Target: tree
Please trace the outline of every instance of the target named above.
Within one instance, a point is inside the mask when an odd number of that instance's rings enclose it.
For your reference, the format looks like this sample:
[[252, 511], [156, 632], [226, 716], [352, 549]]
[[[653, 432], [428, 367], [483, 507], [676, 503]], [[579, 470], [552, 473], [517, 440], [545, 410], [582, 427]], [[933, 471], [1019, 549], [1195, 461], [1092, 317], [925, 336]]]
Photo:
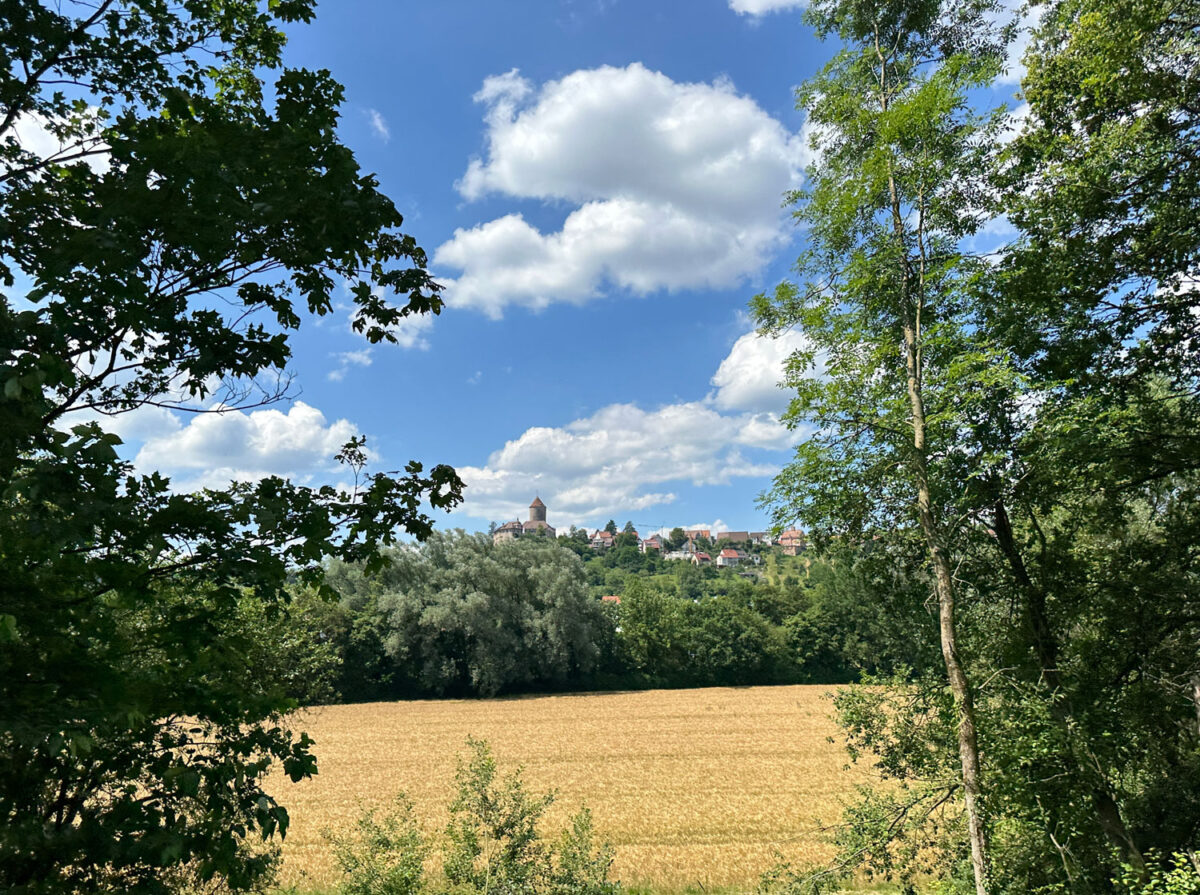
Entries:
[[[238, 620], [251, 600], [265, 619], [286, 611], [288, 577], [324, 593], [322, 564], [330, 555], [378, 567], [379, 549], [403, 529], [421, 538], [432, 526], [420, 506], [447, 507], [458, 501], [461, 483], [451, 469], [410, 463], [400, 475], [366, 474], [361, 440], [342, 452], [358, 483], [354, 491], [300, 487], [276, 477], [183, 495], [156, 473], [137, 473], [116, 453], [120, 442], [94, 420], [149, 407], [219, 412], [287, 395], [288, 334], [305, 316], [332, 313], [334, 290], [347, 285], [357, 310], [353, 327], [374, 342], [393, 339], [390, 328], [407, 315], [438, 311], [442, 303], [416, 241], [399, 231], [401, 215], [335, 136], [342, 89], [327, 73], [282, 68], [283, 25], [312, 19], [312, 2], [155, 4], [101, 0], [97, 3], [6, 4], [0, 12], [0, 263], [0, 501], [0, 888], [14, 892], [163, 891], [176, 867], [247, 889], [269, 869], [246, 843], [286, 830], [288, 814], [261, 786], [266, 770], [279, 761], [293, 780], [314, 772], [311, 743], [279, 722], [292, 703], [238, 647], [250, 634]], [[45, 130], [62, 148], [43, 157], [21, 138], [33, 128]], [[267, 102], [260, 74], [278, 71]]]
[[[807, 187], [791, 196], [797, 219], [807, 225], [809, 246], [796, 265], [804, 284], [781, 284], [772, 297], [758, 296], [753, 307], [762, 330], [772, 334], [798, 324], [811, 342], [788, 362], [787, 383], [798, 391], [786, 418], [792, 424], [811, 423], [819, 433], [801, 445], [768, 498], [780, 526], [798, 517], [819, 533], [860, 537], [866, 532], [916, 526], [922, 533], [927, 566], [939, 610], [941, 650], [956, 710], [962, 790], [976, 893], [988, 892], [990, 868], [974, 695], [960, 641], [953, 551], [959, 523], [968, 509], [959, 498], [971, 475], [980, 472], [982, 445], [951, 452], [986, 412], [971, 396], [985, 394], [1005, 375], [998, 353], [973, 340], [968, 286], [983, 264], [961, 252], [961, 241], [976, 230], [986, 210], [985, 172], [1000, 118], [975, 114], [966, 100], [969, 91], [987, 84], [999, 70], [1004, 41], [984, 17], [994, 4], [929, 0], [895, 3], [828, 0], [810, 6], [806, 17], [822, 38], [834, 33], [847, 47], [798, 91], [798, 105], [806, 110], [820, 162], [809, 167]], [[830, 372], [823, 379], [808, 376], [820, 351]]]
[[610, 519], [605, 525], [604, 530], [610, 534], [614, 535], [614, 536], [618, 534], [618, 530], [616, 524], [614, 520]]
[[404, 549], [395, 555], [392, 567], [378, 576], [378, 605], [387, 633], [385, 644], [398, 675], [414, 693], [490, 695], [537, 685], [558, 688], [595, 670], [606, 619], [589, 595], [580, 557], [550, 539], [526, 538], [494, 545], [484, 536], [461, 533], [435, 534], [419, 549]]
[[687, 670], [686, 623], [684, 612], [684, 602], [649, 586], [639, 579], [632, 579], [626, 586], [619, 612], [620, 642], [623, 663], [629, 670], [651, 683], [678, 680]]
[[1000, 707], [1005, 716], [1040, 721], [1041, 754], [1053, 756], [1041, 774], [1056, 785], [1042, 790], [1034, 807], [1028, 794], [1013, 793], [1013, 814], [1056, 850], [1028, 848], [1021, 871], [1051, 877], [1060, 866], [1076, 890], [1105, 891], [1118, 872], [1113, 855], [1145, 877], [1149, 851], [1172, 852], [1195, 838], [1196, 789], [1187, 784], [1200, 757], [1188, 682], [1200, 667], [1195, 619], [1179, 589], [1191, 587], [1200, 571], [1178, 548], [1195, 540], [1196, 473], [1200, 468], [1193, 432], [1200, 417], [1195, 278], [1200, 247], [1197, 147], [1195, 3], [1113, 3], [1103, 0], [1048, 3], [1030, 51], [1023, 87], [1031, 113], [996, 180], [1004, 191], [1003, 209], [1020, 230], [989, 289], [979, 296], [984, 324], [1031, 384], [1009, 448], [1013, 472], [991, 515], [1008, 588], [1022, 608], [1021, 623], [993, 642], [996, 662], [1019, 669], [1022, 697]]
[[687, 540], [686, 532], [680, 527], [676, 527], [671, 530], [665, 546], [669, 550], [679, 550]]
[[[923, 365], [930, 492], [954, 566], [956, 639], [967, 679], [990, 682], [974, 702], [980, 751], [986, 757], [991, 889], [1000, 892], [1108, 893], [1151, 889], [1179, 868], [1155, 856], [1187, 853], [1197, 839], [1199, 744], [1194, 681], [1200, 664], [1194, 594], [1200, 580], [1196, 427], [1200, 412], [1194, 281], [1197, 254], [1195, 159], [1195, 5], [1068, 0], [1048, 4], [1027, 60], [1028, 124], [1006, 152], [978, 156], [930, 210], [966, 219], [928, 256], [947, 285], [927, 307]], [[912, 415], [863, 413], [905, 386], [886, 377], [897, 346], [908, 346], [902, 325], [887, 330], [888, 293], [902, 296], [904, 267], [889, 281], [862, 262], [888, 242], [828, 241], [846, 228], [811, 226], [832, 278], [810, 293], [777, 292], [776, 323], [800, 322], [832, 362], [827, 382], [805, 382], [801, 361], [790, 370], [800, 412], [826, 411], [827, 457], [807, 447], [772, 492], [780, 504], [818, 521], [823, 544], [862, 548], [855, 565], [886, 585], [860, 591], [891, 629], [918, 628], [910, 596], [930, 578], [927, 525], [905, 513], [907, 441], [887, 437]], [[913, 672], [877, 678], [873, 689], [844, 691], [837, 703], [853, 754], [868, 755], [891, 784], [853, 805], [839, 834], [842, 854], [905, 882], [934, 871], [950, 892], [979, 885], [952, 860], [961, 855], [954, 759], [962, 747], [955, 706], [917, 650]], [[973, 214], [1005, 213], [1021, 230], [985, 269], [962, 250]], [[854, 132], [865, 153], [896, 138], [913, 159], [936, 162], [937, 140], [886, 116]], [[823, 211], [859, 227], [875, 193], [867, 169], [860, 178], [824, 195]], [[825, 178], [844, 160], [837, 129], [816, 121]], [[823, 86], [814, 100], [844, 112], [859, 106]], [[942, 219], [917, 213], [900, 220], [909, 232]], [[872, 306], [845, 300], [888, 285]], [[951, 64], [953, 55], [930, 52], [925, 70]], [[810, 213], [823, 195], [818, 181], [802, 199]], [[918, 26], [932, 5], [905, 3]], [[822, 288], [838, 299], [821, 310]]]

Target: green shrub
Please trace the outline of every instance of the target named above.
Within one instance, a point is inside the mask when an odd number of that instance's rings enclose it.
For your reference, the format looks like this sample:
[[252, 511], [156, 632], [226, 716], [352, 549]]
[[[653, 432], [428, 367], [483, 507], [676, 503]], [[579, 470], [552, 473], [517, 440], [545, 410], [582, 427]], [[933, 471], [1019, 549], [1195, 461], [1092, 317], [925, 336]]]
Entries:
[[388, 813], [366, 812], [346, 835], [327, 834], [345, 878], [341, 895], [416, 895], [425, 891], [446, 895], [620, 895], [621, 885], [608, 879], [614, 855], [611, 845], [596, 841], [591, 812], [583, 807], [554, 844], [545, 842], [538, 827], [555, 796], [551, 793], [536, 795], [527, 792], [519, 769], [502, 778], [488, 743], [468, 737], [469, 755], [459, 761], [455, 777], [457, 788], [443, 842], [442, 865], [444, 879], [435, 884], [427, 880], [422, 869], [429, 850], [412, 815], [412, 805], [402, 795]]
[[1168, 861], [1155, 854], [1147, 854], [1147, 871], [1145, 876], [1134, 868], [1126, 867], [1121, 877], [1117, 882], [1118, 891], [1125, 895], [1200, 895], [1200, 866], [1194, 853], [1175, 853]]
[[470, 757], [465, 763], [460, 759], [456, 775], [457, 795], [450, 807], [451, 820], [446, 829], [448, 843], [444, 863], [445, 876], [453, 884], [488, 895], [531, 895], [545, 890], [551, 855], [538, 833], [537, 826], [546, 809], [554, 800], [554, 793], [534, 797], [525, 790], [519, 769], [505, 779], [498, 779], [496, 762], [487, 743], [469, 738]]
[[561, 835], [556, 849], [554, 865], [551, 872], [549, 891], [557, 895], [616, 895], [620, 890], [620, 885], [608, 879], [614, 856], [613, 848], [606, 841], [596, 845], [591, 812], [585, 806], [572, 819], [571, 826]]
[[413, 817], [411, 802], [401, 794], [389, 810], [382, 813], [372, 810], [362, 815], [349, 832], [342, 835], [326, 834], [332, 844], [336, 860], [345, 878], [339, 890], [345, 895], [416, 895], [426, 889], [423, 865], [428, 850], [419, 827]]

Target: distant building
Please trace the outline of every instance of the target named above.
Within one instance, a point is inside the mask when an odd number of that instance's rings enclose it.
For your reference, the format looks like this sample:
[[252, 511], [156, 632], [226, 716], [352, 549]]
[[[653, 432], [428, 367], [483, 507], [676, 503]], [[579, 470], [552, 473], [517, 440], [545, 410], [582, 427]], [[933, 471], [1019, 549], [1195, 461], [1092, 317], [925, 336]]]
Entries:
[[493, 535], [493, 543], [496, 544], [519, 537], [523, 532], [523, 527], [521, 521], [511, 521], [505, 523], [494, 530]]
[[594, 533], [590, 541], [590, 545], [593, 550], [605, 550], [613, 547], [615, 536], [611, 533], [603, 529]]
[[768, 532], [750, 532], [749, 534], [751, 542], [758, 545], [769, 546], [773, 543], [771, 536]]
[[645, 554], [652, 550], [661, 551], [663, 546], [661, 539], [658, 535], [654, 535], [649, 538], [642, 540], [639, 545], [641, 552]]
[[699, 552], [692, 554], [691, 559], [692, 563], [698, 566], [711, 564], [712, 560], [708, 553], [702, 552]]
[[730, 548], [726, 548], [721, 550], [716, 560], [717, 567], [735, 567], [748, 559], [747, 555], [741, 550]]
[[699, 539], [710, 540], [710, 530], [706, 529], [695, 529], [691, 530], [685, 530], [685, 535], [689, 541]]
[[517, 520], [505, 523], [493, 531], [493, 543], [496, 544], [528, 534], [536, 534], [551, 537], [556, 537], [556, 530], [546, 522], [547, 506], [536, 496], [529, 508], [529, 519], [525, 523]]
[[522, 524], [525, 533], [537, 533], [552, 537], [556, 537], [556, 530], [546, 522], [547, 510], [546, 506], [541, 500], [536, 496], [529, 508], [529, 520]]
[[616, 605], [620, 605], [622, 601], [621, 596], [617, 595], [606, 595], [601, 597], [601, 601], [607, 603], [611, 603]]
[[733, 544], [750, 543], [751, 539], [750, 533], [745, 531], [731, 531], [727, 532], [719, 532], [716, 536], [717, 541], [723, 540]]
[[783, 532], [778, 538], [776, 543], [783, 547], [784, 555], [795, 556], [802, 552], [806, 549], [806, 538], [803, 532], [797, 529], [794, 529]]

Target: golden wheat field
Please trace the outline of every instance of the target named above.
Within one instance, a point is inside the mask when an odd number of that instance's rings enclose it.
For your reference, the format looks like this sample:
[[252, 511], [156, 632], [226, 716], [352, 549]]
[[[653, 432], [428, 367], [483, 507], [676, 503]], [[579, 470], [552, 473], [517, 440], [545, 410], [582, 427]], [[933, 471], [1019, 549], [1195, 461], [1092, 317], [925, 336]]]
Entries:
[[413, 800], [426, 833], [437, 833], [446, 823], [456, 761], [469, 735], [490, 741], [503, 773], [523, 764], [526, 783], [535, 793], [555, 788], [559, 797], [547, 815], [545, 829], [555, 834], [583, 802], [592, 809], [598, 831], [616, 847], [614, 879], [661, 889], [734, 887], [750, 889], [779, 853], [792, 860], [819, 860], [829, 856], [818, 827], [838, 818], [839, 800], [863, 775], [845, 767], [844, 752], [828, 739], [836, 733], [826, 687], [786, 686], [558, 695], [479, 701], [457, 700], [400, 702], [326, 707], [304, 711], [295, 724], [315, 739], [320, 775], [298, 785], [274, 780], [272, 789], [291, 812], [292, 825], [283, 848], [283, 883], [305, 889], [330, 886], [338, 876], [321, 830], [348, 826], [364, 807], [381, 806], [402, 790]]

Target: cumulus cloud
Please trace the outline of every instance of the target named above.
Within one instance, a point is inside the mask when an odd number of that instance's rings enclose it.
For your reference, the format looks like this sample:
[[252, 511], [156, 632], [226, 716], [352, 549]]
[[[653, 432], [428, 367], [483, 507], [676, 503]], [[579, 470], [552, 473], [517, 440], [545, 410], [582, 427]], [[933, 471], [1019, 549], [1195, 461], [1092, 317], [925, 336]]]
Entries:
[[555, 524], [563, 527], [602, 517], [632, 513], [674, 501], [671, 482], [687, 482], [698, 486], [727, 484], [736, 478], [772, 475], [778, 466], [746, 458], [744, 448], [783, 448], [789, 444], [789, 434], [775, 420], [760, 414], [724, 415], [700, 401], [645, 410], [630, 404], [615, 404], [561, 427], [533, 427], [492, 454], [483, 467], [462, 467], [458, 471], [468, 485], [462, 513], [480, 518], [507, 519], [535, 492], [554, 508]]
[[1005, 85], [1019, 85], [1025, 74], [1026, 69], [1022, 60], [1032, 38], [1032, 33], [1037, 23], [1037, 13], [1027, 0], [1001, 0], [996, 9], [988, 14], [993, 25], [1000, 27], [1015, 26], [1015, 34], [1007, 49], [1005, 67], [1004, 71], [998, 79], [998, 83]]
[[178, 490], [225, 486], [230, 481], [250, 481], [271, 475], [285, 476], [301, 484], [330, 479], [338, 470], [333, 457], [346, 442], [361, 433], [354, 424], [343, 418], [329, 423], [321, 411], [298, 400], [286, 412], [276, 409], [198, 414], [184, 424], [177, 419], [148, 434], [133, 462], [142, 471], [158, 470], [171, 477]]
[[731, 286], [757, 272], [787, 237], [788, 228], [778, 203], [784, 191], [797, 183], [804, 154], [803, 142], [727, 82], [678, 83], [637, 63], [622, 68], [606, 67], [576, 72], [537, 88], [515, 70], [486, 79], [475, 100], [486, 106], [487, 157], [472, 161], [457, 187], [468, 201], [494, 195], [573, 204], [560, 231], [544, 233], [516, 213], [461, 230], [435, 251], [434, 264], [463, 272], [447, 283], [450, 305], [476, 308], [498, 318], [509, 304], [539, 309], [555, 302], [587, 302], [614, 286], [640, 294], [661, 290]]
[[728, 0], [729, 8], [741, 15], [761, 16], [769, 13], [782, 11], [790, 9], [800, 8], [806, 5], [806, 0]]
[[1027, 103], [1022, 103], [1009, 110], [1003, 130], [1000, 135], [1001, 142], [1006, 143], [1012, 142], [1023, 133], [1029, 124], [1031, 113], [1031, 106]]
[[[775, 338], [763, 337], [754, 332], [745, 333], [736, 342], [711, 379], [715, 390], [711, 396], [712, 403], [719, 409], [751, 411], [761, 413], [782, 414], [788, 405], [791, 396], [780, 387], [786, 361], [795, 351], [810, 347], [802, 332], [790, 330]], [[822, 369], [819, 365], [814, 373], [819, 376]]]
[[776, 340], [760, 338], [753, 332], [740, 336], [712, 378], [714, 390], [702, 401], [672, 404], [649, 410], [630, 404], [611, 404], [588, 416], [559, 427], [532, 427], [491, 454], [483, 466], [458, 469], [467, 484], [463, 515], [496, 520], [512, 519], [535, 493], [553, 508], [555, 527], [596, 523], [610, 517], [627, 518], [646, 510], [671, 504], [677, 498], [673, 488], [684, 482], [696, 486], [728, 484], [735, 479], [773, 475], [802, 434], [787, 430], [778, 420], [788, 396], [775, 387], [787, 355], [806, 344], [802, 336], [791, 332]]

